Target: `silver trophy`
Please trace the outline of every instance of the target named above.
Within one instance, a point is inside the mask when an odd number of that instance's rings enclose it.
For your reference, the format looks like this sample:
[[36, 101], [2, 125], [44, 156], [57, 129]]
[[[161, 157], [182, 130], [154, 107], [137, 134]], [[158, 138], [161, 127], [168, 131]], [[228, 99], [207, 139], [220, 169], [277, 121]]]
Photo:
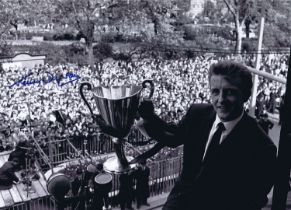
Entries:
[[149, 85], [150, 89], [149, 98], [151, 98], [153, 94], [154, 90], [154, 83], [150, 80], [143, 81], [141, 86], [136, 85], [120, 86], [99, 86], [92, 89], [92, 85], [89, 83], [82, 83], [80, 87], [80, 92], [81, 96], [85, 103], [88, 107], [94, 120], [94, 115], [91, 107], [83, 94], [83, 90], [86, 85], [88, 90], [92, 90], [98, 111], [101, 116], [105, 122], [118, 136], [111, 138], [114, 144], [115, 152], [115, 156], [108, 158], [104, 163], [104, 170], [108, 172], [117, 174], [124, 173], [132, 169], [133, 165], [129, 165], [128, 160], [130, 161], [133, 157], [126, 157], [123, 146], [126, 136], [128, 135], [133, 124], [136, 116], [140, 100], [141, 91]]

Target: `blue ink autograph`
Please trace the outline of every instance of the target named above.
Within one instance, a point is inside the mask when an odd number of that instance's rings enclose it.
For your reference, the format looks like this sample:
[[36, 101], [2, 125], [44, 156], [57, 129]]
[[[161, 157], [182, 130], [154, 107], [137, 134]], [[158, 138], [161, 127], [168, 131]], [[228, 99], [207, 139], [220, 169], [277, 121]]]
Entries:
[[[38, 86], [43, 85], [45, 85], [54, 81], [56, 81], [57, 85], [60, 87], [61, 87], [68, 84], [78, 80], [81, 78], [79, 75], [72, 73], [68, 72], [65, 76], [61, 75], [60, 76], [51, 74], [52, 73], [47, 72], [47, 78], [39, 80], [32, 78], [33, 72], [31, 72], [24, 76], [13, 84], [9, 86], [11, 88], [15, 86], [21, 86], [19, 85], [26, 86], [38, 84]], [[64, 80], [66, 81], [63, 81]]]

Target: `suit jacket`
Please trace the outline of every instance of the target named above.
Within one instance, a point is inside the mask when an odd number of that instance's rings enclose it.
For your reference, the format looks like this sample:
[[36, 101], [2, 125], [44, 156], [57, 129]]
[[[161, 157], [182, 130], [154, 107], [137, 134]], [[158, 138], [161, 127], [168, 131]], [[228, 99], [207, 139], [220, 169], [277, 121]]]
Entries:
[[133, 196], [133, 187], [134, 183], [133, 182], [133, 174], [129, 174], [123, 173], [125, 174], [120, 174], [119, 179], [119, 195], [118, 195], [121, 202], [130, 201], [132, 200]]
[[149, 179], [150, 171], [149, 167], [146, 166], [143, 170], [140, 166], [135, 172], [134, 170], [134, 177], [136, 180], [136, 197], [148, 197], [149, 195]]
[[13, 181], [14, 181], [18, 182], [19, 180], [17, 176], [16, 176], [14, 172], [15, 172], [15, 168], [11, 161], [6, 161], [0, 169], [0, 189], [8, 189], [12, 187]]
[[19, 164], [18, 165], [17, 170], [24, 169], [26, 166], [26, 150], [19, 148], [16, 147], [16, 149], [10, 153], [8, 160], [8, 161], [12, 161], [14, 159], [18, 159]]
[[156, 116], [144, 125], [146, 130], [150, 136], [167, 146], [173, 147], [184, 144], [183, 163], [183, 168], [179, 179], [172, 190], [163, 209], [166, 210], [178, 210], [182, 209], [197, 210], [211, 210], [215, 209], [228, 210], [257, 210], [262, 208], [267, 202], [267, 195], [274, 183], [274, 174], [276, 170], [276, 147], [271, 140], [258, 125], [256, 121], [245, 113], [242, 118], [227, 137], [223, 141], [220, 146], [220, 150], [217, 158], [210, 163], [204, 164], [202, 159], [208, 137], [215, 118], [216, 114], [212, 106], [208, 104], [193, 104], [190, 108], [187, 113], [177, 126], [168, 125]]

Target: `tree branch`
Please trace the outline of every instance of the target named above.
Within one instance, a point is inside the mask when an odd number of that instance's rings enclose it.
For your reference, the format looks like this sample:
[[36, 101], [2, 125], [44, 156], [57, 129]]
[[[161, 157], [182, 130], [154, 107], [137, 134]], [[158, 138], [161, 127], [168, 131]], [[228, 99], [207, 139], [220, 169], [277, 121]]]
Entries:
[[[78, 15], [76, 7], [73, 1], [72, 3], [71, 1], [73, 9], [75, 14], [75, 18], [77, 26], [81, 32], [82, 31], [83, 31], [81, 24], [78, 18]], [[84, 33], [83, 34], [84, 36]]]
[[233, 9], [228, 1], [229, 0], [223, 0], [226, 5], [228, 9], [234, 17], [235, 18], [236, 17], [235, 10]]

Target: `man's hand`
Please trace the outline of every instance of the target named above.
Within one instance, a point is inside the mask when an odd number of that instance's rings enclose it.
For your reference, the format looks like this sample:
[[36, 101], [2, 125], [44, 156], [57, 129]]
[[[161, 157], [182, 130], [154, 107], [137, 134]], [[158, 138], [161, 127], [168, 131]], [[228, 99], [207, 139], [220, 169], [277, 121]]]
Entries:
[[148, 99], [144, 99], [140, 104], [138, 110], [139, 114], [143, 119], [150, 120], [154, 115], [154, 108], [152, 100]]

